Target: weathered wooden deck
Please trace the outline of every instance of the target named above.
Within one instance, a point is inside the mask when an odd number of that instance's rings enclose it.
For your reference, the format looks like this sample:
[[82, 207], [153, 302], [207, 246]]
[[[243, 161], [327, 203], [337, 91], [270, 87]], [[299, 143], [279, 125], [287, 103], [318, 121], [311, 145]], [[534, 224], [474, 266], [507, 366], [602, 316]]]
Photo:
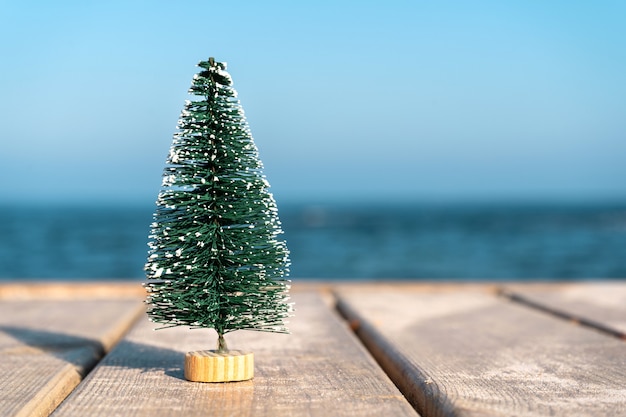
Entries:
[[177, 328], [155, 331], [144, 314], [143, 291], [138, 283], [0, 284], [0, 416], [372, 416], [626, 416], [626, 282], [551, 284], [362, 284], [296, 283], [292, 291], [297, 313], [290, 323], [291, 335], [238, 332], [227, 335], [229, 346], [254, 350], [256, 369], [253, 381], [216, 384], [190, 383], [183, 379], [183, 356], [186, 351], [213, 348], [216, 336], [211, 331]]

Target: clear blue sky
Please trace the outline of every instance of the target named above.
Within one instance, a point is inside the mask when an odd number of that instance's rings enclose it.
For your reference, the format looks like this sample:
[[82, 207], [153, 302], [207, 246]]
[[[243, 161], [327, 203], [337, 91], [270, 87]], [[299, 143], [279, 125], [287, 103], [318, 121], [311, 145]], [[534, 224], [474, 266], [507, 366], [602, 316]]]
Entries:
[[301, 199], [316, 201], [339, 198], [394, 199], [597, 199], [626, 198], [626, 1], [314, 1], [30, 1], [0, 1], [0, 190], [3, 200], [99, 200], [153, 203], [160, 185], [163, 165], [197, 62], [212, 56], [228, 64], [278, 202]]

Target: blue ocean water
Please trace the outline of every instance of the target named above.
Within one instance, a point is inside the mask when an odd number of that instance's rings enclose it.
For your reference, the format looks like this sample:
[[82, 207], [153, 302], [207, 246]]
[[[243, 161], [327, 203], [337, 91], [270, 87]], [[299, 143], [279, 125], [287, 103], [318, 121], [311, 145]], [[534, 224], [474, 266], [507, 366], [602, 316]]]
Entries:
[[[626, 204], [406, 204], [354, 204], [279, 204], [279, 212], [292, 260], [291, 279], [359, 279], [382, 280], [417, 279], [473, 279], [500, 280], [523, 279], [626, 279]], [[153, 207], [82, 207], [0, 206], [0, 280], [39, 280], [142, 279]]]

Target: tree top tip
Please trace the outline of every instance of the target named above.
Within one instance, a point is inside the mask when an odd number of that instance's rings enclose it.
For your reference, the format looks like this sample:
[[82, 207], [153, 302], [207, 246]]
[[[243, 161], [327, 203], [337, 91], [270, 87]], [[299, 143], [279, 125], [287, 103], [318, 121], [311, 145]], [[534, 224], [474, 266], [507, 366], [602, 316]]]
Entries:
[[218, 69], [225, 70], [226, 68], [226, 63], [224, 62], [217, 62], [214, 57], [210, 57], [207, 61], [202, 61], [198, 63], [198, 66], [205, 69]]

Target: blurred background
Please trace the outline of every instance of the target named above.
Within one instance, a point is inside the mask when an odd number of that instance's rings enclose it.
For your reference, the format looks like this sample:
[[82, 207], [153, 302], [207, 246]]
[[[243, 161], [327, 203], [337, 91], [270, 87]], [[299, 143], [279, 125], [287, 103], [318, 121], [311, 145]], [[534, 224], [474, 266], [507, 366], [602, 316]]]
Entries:
[[142, 279], [149, 226], [168, 149], [198, 61], [211, 57], [227, 62], [277, 202], [292, 260], [292, 279], [626, 279], [626, 3], [619, 1], [475, 1], [298, 2], [116, 1], [105, 2], [44, 1], [0, 2], [0, 254], [0, 280], [81, 279]]

